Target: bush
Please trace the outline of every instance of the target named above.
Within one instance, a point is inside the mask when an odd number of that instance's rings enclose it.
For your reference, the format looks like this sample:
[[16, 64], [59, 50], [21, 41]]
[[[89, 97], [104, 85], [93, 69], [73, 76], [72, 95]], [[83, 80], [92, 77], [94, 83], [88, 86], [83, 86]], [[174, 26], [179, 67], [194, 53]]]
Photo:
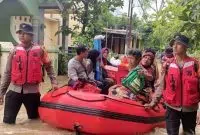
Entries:
[[63, 52], [60, 52], [58, 55], [58, 75], [66, 75], [67, 73], [67, 67], [69, 60], [75, 56], [75, 54], [73, 53], [67, 53], [67, 54]]

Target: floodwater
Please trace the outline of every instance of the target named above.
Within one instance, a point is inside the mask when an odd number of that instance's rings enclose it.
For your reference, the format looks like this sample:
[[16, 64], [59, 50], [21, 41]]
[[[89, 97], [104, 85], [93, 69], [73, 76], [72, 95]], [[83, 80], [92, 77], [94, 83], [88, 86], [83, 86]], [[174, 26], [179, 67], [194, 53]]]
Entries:
[[[4, 124], [2, 123], [3, 113], [3, 106], [0, 106], [0, 135], [75, 135], [75, 133], [70, 132], [66, 130], [60, 129], [58, 129], [49, 125], [45, 123], [44, 123], [38, 119], [39, 120], [28, 120], [27, 117], [25, 108], [22, 106], [20, 111], [17, 117], [16, 124], [17, 125], [10, 125]], [[151, 133], [147, 134], [148, 135], [167, 135], [166, 131], [165, 129], [157, 128]], [[44, 83], [42, 83], [41, 88], [42, 89], [41, 93], [44, 93], [49, 90], [51, 85], [50, 84], [49, 80], [48, 80]], [[60, 76], [58, 77], [59, 85], [61, 86], [65, 84], [67, 79], [65, 76]], [[200, 126], [198, 127], [197, 128], [197, 135], [200, 135]]]

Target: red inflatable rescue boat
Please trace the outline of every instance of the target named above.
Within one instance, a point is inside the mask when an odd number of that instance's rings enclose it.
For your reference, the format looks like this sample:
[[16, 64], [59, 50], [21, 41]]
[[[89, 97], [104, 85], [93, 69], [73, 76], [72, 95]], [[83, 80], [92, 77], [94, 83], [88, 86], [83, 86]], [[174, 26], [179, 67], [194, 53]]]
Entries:
[[102, 135], [130, 135], [150, 132], [153, 128], [158, 127], [165, 127], [164, 117], [165, 109], [159, 104], [159, 109], [153, 110], [145, 110], [143, 106], [136, 102], [132, 100], [122, 99], [112, 97], [100, 94], [96, 94], [90, 93], [71, 90], [69, 86], [65, 86], [55, 91], [51, 91], [46, 94], [41, 100], [41, 104], [39, 108], [39, 112], [41, 120], [56, 127], [57, 127], [89, 134]]

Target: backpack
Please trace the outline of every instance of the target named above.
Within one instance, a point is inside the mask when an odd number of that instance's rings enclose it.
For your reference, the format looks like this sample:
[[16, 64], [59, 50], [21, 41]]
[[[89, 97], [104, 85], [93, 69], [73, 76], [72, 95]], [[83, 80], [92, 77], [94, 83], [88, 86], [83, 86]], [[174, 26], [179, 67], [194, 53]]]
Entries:
[[138, 70], [139, 70], [142, 68], [138, 66], [139, 67], [137, 67], [128, 74], [128, 78], [127, 76], [126, 78], [122, 80], [122, 85], [130, 90], [132, 91], [130, 92], [132, 92], [137, 95], [137, 94], [142, 93], [144, 93], [143, 89], [144, 89], [145, 84], [145, 80], [144, 76], [142, 76], [138, 74]]

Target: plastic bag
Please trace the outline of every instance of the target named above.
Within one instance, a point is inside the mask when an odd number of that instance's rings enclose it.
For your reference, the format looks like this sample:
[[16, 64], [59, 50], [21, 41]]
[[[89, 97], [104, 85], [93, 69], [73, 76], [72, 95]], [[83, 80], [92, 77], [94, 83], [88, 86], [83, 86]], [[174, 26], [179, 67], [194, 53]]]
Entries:
[[145, 83], [145, 79], [144, 76], [138, 74], [138, 71], [142, 68], [138, 66], [139, 67], [137, 67], [131, 71], [132, 72], [128, 74], [128, 78], [127, 76], [126, 78], [122, 80], [122, 85], [127, 88], [131, 90], [133, 93], [137, 95], [138, 94], [142, 92], [143, 92], [144, 87]]

